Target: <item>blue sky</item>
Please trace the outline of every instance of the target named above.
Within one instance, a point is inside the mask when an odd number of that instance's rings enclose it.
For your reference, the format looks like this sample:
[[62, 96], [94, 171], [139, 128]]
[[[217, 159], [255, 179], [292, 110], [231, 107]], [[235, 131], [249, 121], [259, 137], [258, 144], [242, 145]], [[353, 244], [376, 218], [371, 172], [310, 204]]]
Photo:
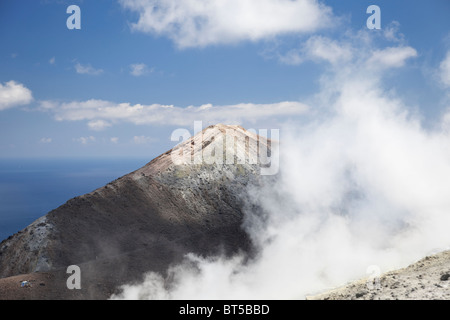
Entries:
[[[450, 59], [447, 67], [446, 58], [450, 48], [450, 2], [445, 0], [417, 1], [362, 1], [358, 0], [332, 1], [287, 0], [241, 1], [231, 0], [221, 8], [213, 4], [201, 5], [202, 1], [181, 2], [174, 7], [174, 0], [137, 1], [131, 0], [66, 1], [62, 0], [1, 0], [0, 7], [0, 158], [27, 157], [154, 157], [174, 146], [169, 136], [174, 129], [182, 127], [192, 130], [194, 120], [203, 120], [205, 125], [217, 122], [231, 122], [254, 128], [274, 128], [284, 122], [305, 117], [305, 105], [309, 111], [319, 107], [317, 96], [324, 93], [324, 78], [334, 78], [349, 66], [384, 63], [379, 87], [394, 94], [413, 110], [418, 110], [426, 122], [439, 120], [449, 107]], [[73, 3], [81, 8], [81, 30], [68, 30], [66, 8]], [[381, 8], [381, 30], [368, 30], [366, 8], [374, 3]]]

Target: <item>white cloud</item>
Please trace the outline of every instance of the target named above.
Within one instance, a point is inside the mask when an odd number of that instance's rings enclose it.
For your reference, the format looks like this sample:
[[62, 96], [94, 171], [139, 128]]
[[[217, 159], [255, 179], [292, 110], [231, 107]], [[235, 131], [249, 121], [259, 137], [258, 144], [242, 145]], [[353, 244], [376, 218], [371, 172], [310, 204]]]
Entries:
[[113, 102], [95, 99], [81, 102], [76, 101], [67, 103], [60, 103], [52, 101], [42, 101], [40, 107], [42, 111], [53, 113], [56, 121], [88, 121], [88, 126], [92, 129], [101, 130], [113, 124], [125, 122], [141, 125], [153, 124], [162, 125], [172, 125], [187, 126], [192, 125], [194, 121], [200, 120], [211, 124], [222, 123], [230, 123], [239, 124], [244, 121], [255, 122], [259, 120], [277, 117], [300, 115], [305, 113], [308, 109], [307, 105], [297, 102], [284, 102], [269, 104], [259, 104], [245, 103], [233, 105], [215, 106], [208, 104], [200, 106], [189, 106], [185, 108], [178, 107], [171, 105], [163, 105], [157, 104], [147, 105], [123, 103], [118, 104]]
[[14, 107], [23, 105], [27, 105], [33, 101], [32, 92], [22, 84], [18, 83], [14, 81], [9, 81], [4, 84], [0, 84], [0, 111]]
[[96, 69], [94, 68], [90, 65], [83, 65], [78, 62], [75, 65], [75, 69], [78, 74], [98, 75], [99, 75], [103, 73], [103, 70], [101, 69]]
[[93, 130], [98, 131], [104, 130], [105, 129], [111, 126], [112, 125], [108, 122], [103, 120], [94, 120], [88, 122], [88, 127]]
[[329, 62], [333, 64], [344, 61], [344, 62], [352, 59], [353, 53], [351, 49], [348, 45], [343, 45], [335, 41], [322, 37], [312, 37], [307, 41], [306, 46], [308, 52], [311, 57], [324, 60]]
[[[299, 48], [291, 49], [285, 53], [281, 53], [276, 50], [274, 52], [269, 52], [268, 56], [274, 56], [278, 58], [280, 62], [287, 64], [296, 65], [302, 64], [306, 61], [313, 61], [320, 63], [325, 61], [332, 66], [334, 71], [338, 69], [345, 70], [349, 67], [354, 70], [365, 69], [377, 70], [381, 71], [387, 68], [396, 68], [403, 67], [408, 59], [417, 57], [417, 52], [414, 48], [402, 45], [396, 36], [398, 31], [395, 29], [383, 35], [384, 39], [398, 42], [398, 46], [389, 47], [380, 49], [373, 43], [373, 38], [366, 31], [362, 31], [356, 34], [346, 34], [342, 39], [338, 40], [331, 39], [323, 36], [312, 36], [302, 44]], [[398, 27], [395, 23], [393, 28]]]
[[450, 88], [450, 51], [449, 51], [443, 61], [441, 62], [439, 70], [440, 74], [440, 79], [441, 81], [445, 86]]
[[174, 0], [119, 0], [123, 7], [139, 14], [139, 20], [131, 25], [134, 30], [169, 37], [181, 48], [192, 47], [201, 47], [218, 44], [228, 44], [243, 41], [254, 41], [271, 38], [284, 34], [313, 32], [321, 28], [330, 26], [333, 20], [331, 9], [315, 0], [207, 0], [188, 0], [184, 1]]
[[73, 139], [73, 141], [79, 142], [80, 143], [84, 145], [87, 145], [88, 144], [96, 141], [96, 138], [92, 136], [88, 136], [90, 137], [82, 137]]
[[57, 58], [53, 57], [49, 60], [49, 64], [53, 64], [51, 65], [55, 64], [56, 60], [56, 59]]
[[41, 138], [39, 142], [43, 144], [47, 144], [52, 142], [52, 138], [48, 138], [44, 137], [45, 138]]
[[334, 64], [343, 63], [348, 61], [353, 58], [353, 53], [354, 49], [347, 43], [343, 43], [321, 36], [313, 36], [307, 40], [301, 49], [295, 49], [291, 50], [286, 54], [280, 56], [280, 61], [287, 64], [297, 65], [302, 63], [306, 60], [325, 61]]
[[137, 77], [140, 76], [144, 75], [148, 73], [152, 72], [152, 70], [148, 68], [149, 67], [145, 64], [141, 63], [139, 64], [134, 64], [130, 65], [130, 74]]
[[386, 40], [394, 42], [403, 42], [404, 40], [404, 36], [403, 34], [399, 32], [400, 27], [400, 23], [397, 21], [393, 21], [383, 29], [383, 35]]
[[410, 47], [390, 47], [384, 49], [375, 51], [369, 60], [368, 63], [373, 65], [374, 68], [381, 67], [403, 67], [407, 59], [412, 58], [417, 56], [417, 52], [414, 48]]

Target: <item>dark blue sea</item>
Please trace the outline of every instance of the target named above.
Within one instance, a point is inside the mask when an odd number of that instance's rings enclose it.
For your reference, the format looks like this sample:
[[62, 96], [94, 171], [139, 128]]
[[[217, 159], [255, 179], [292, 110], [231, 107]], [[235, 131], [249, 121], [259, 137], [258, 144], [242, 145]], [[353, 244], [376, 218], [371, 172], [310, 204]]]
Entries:
[[69, 199], [92, 191], [112, 181], [145, 165], [150, 160], [146, 159], [64, 159], [24, 159], [4, 160], [0, 159], [0, 241], [21, 230], [40, 217], [63, 204]]

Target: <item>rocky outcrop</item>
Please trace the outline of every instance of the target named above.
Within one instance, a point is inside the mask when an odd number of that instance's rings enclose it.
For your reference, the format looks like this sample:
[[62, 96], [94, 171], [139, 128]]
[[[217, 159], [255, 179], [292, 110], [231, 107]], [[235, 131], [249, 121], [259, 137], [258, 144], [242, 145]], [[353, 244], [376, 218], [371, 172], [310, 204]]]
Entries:
[[450, 299], [450, 251], [446, 251], [430, 256], [426, 257], [408, 267], [383, 274], [377, 279], [363, 279], [340, 288], [314, 296], [307, 297], [311, 300], [446, 300]]

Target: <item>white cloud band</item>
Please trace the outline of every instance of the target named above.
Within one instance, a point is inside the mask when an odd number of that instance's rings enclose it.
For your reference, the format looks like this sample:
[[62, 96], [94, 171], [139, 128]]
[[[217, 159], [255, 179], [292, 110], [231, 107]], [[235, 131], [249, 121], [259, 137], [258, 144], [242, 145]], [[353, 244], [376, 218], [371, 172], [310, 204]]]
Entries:
[[310, 32], [329, 25], [332, 18], [331, 9], [315, 0], [182, 0], [119, 0], [123, 7], [139, 14], [139, 20], [131, 25], [134, 30], [169, 37], [181, 48], [192, 47], [203, 47], [209, 45], [234, 43], [247, 40], [254, 41], [273, 37], [284, 34]]
[[126, 122], [138, 125], [152, 124], [163, 125], [172, 125], [185, 126], [190, 125], [197, 120], [203, 120], [209, 123], [218, 123], [222, 122], [239, 124], [245, 121], [253, 122], [262, 119], [274, 117], [300, 115], [306, 112], [308, 108], [304, 103], [288, 101], [270, 104], [259, 104], [245, 103], [233, 105], [215, 106], [211, 104], [207, 104], [200, 106], [189, 106], [185, 108], [178, 107], [171, 105], [163, 105], [157, 104], [147, 105], [124, 103], [119, 104], [108, 101], [91, 99], [87, 101], [79, 102], [60, 103], [51, 101], [42, 101], [40, 107], [41, 110], [53, 113], [56, 121], [87, 121], [90, 128], [94, 130], [101, 130], [115, 123]]

